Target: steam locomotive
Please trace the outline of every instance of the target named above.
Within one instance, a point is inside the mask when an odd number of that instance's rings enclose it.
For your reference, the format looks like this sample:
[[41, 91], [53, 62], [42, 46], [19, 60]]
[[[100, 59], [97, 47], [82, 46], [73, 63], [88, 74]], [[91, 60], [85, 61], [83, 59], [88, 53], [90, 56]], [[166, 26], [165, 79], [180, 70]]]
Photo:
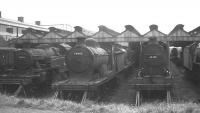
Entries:
[[[170, 74], [169, 65], [169, 49], [168, 45], [163, 42], [157, 41], [156, 37], [150, 37], [148, 41], [141, 44], [140, 61], [140, 68], [138, 71], [138, 75], [131, 80], [129, 82], [130, 87], [136, 90], [136, 105], [140, 105], [141, 100], [140, 98], [142, 94], [142, 96], [149, 95], [149, 93], [154, 94], [159, 94], [159, 92], [167, 91], [167, 101], [170, 101], [170, 93], [172, 88], [173, 82], [172, 75]], [[161, 96], [156, 96], [159, 97]]]
[[192, 73], [190, 74], [188, 75], [190, 76], [186, 76], [190, 79], [197, 83], [198, 83], [200, 79], [199, 72], [200, 74], [199, 68], [200, 70], [200, 49], [199, 42], [195, 42], [195, 43], [189, 45], [184, 48], [183, 53], [183, 66], [188, 70], [190, 70], [188, 71]]
[[[46, 44], [41, 44], [33, 48], [24, 48], [20, 49], [14, 48], [0, 48], [0, 67], [1, 71], [0, 76], [0, 83], [3, 91], [7, 91], [7, 88], [12, 87], [9, 85], [19, 86], [15, 92], [16, 95], [18, 95], [24, 86], [31, 85], [33, 85], [31, 87], [38, 85], [39, 87], [47, 85], [51, 85], [51, 83], [57, 80], [62, 79], [66, 76], [65, 74], [67, 70], [65, 59], [67, 52], [71, 47], [67, 45], [63, 44], [60, 44], [56, 46], [54, 46]], [[29, 90], [29, 87], [28, 89], [25, 90]], [[6, 86], [8, 85], [9, 87]]]
[[[123, 48], [115, 48], [113, 51], [116, 53], [107, 52], [107, 51], [100, 47], [96, 41], [94, 39], [90, 38], [91, 39], [86, 39], [85, 44], [86, 45], [78, 45], [70, 50], [68, 55], [67, 60], [69, 70], [71, 77], [79, 76], [79, 78], [83, 78], [88, 81], [92, 80], [93, 79], [97, 79], [106, 76], [108, 72], [109, 68], [113, 68], [114, 70], [119, 71], [123, 69], [126, 63], [125, 60], [127, 53]], [[111, 62], [116, 64], [114, 64], [112, 65]], [[115, 54], [115, 57], [113, 57], [114, 55]]]
[[147, 77], [151, 77], [153, 80], [153, 77], [164, 77], [169, 76], [169, 52], [167, 44], [164, 44], [166, 43], [156, 41], [156, 39], [155, 37], [151, 37], [149, 42], [143, 43], [142, 47], [141, 58], [140, 60], [142, 69], [140, 74], [139, 76]]
[[97, 91], [98, 93], [98, 88], [115, 77], [117, 73], [123, 70], [128, 67], [130, 63], [127, 60], [127, 51], [118, 45], [110, 45], [111, 48], [106, 50], [101, 47], [100, 46], [93, 38], [89, 38], [85, 39], [84, 37], [80, 37], [78, 40], [79, 43], [68, 52], [67, 61], [69, 72], [69, 78], [66, 80], [55, 82], [52, 86], [53, 88], [57, 90], [56, 96], [60, 97], [61, 98], [69, 97], [69, 95], [74, 95], [79, 94], [80, 100], [84, 101], [86, 98], [89, 92]]

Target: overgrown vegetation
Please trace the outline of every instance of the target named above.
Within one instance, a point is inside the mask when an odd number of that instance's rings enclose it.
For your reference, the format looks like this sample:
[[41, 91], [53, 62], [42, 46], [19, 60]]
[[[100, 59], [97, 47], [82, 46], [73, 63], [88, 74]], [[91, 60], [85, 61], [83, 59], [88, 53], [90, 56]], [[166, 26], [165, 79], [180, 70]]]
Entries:
[[112, 104], [102, 104], [104, 103], [98, 104], [89, 101], [83, 104], [73, 103], [75, 102], [61, 100], [48, 98], [49, 99], [30, 99], [18, 98], [10, 96], [0, 95], [0, 110], [1, 112], [1, 108], [5, 107], [18, 108], [26, 108], [30, 110], [50, 110], [55, 113], [58, 112], [77, 113], [200, 113], [200, 105], [194, 103], [188, 102], [170, 103], [172, 104], [153, 102], [155, 103], [148, 103], [144, 104], [139, 107], [136, 107], [132, 105], [118, 104], [110, 103]]

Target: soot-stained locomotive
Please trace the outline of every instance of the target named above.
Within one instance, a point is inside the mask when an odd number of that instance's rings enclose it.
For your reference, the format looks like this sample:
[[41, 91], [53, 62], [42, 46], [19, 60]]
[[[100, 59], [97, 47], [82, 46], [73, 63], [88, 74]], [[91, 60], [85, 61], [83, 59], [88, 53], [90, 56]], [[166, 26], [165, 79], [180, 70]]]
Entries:
[[167, 44], [163, 42], [160, 42], [156, 40], [156, 37], [151, 37], [150, 36], [149, 41], [143, 43], [141, 46], [140, 65], [140, 70], [139, 68], [137, 77], [131, 80], [130, 81], [130, 86], [134, 89], [136, 90], [136, 105], [139, 105], [141, 101], [140, 99], [140, 95], [144, 92], [145, 93], [147, 93], [151, 91], [153, 92], [157, 92], [162, 90], [167, 91], [168, 102], [169, 100], [170, 102], [170, 91], [172, 87], [172, 77], [170, 73], [169, 66], [169, 48]]
[[[70, 74], [73, 78], [75, 76], [79, 76], [79, 77], [80, 80], [82, 76], [85, 80], [89, 80], [89, 82], [91, 78], [93, 78], [95, 79], [95, 74], [98, 74], [96, 77], [105, 75], [104, 72], [106, 72], [108, 59], [108, 54], [104, 49], [100, 48], [97, 44], [90, 45], [89, 46], [88, 41], [94, 41], [90, 39], [91, 40], [87, 40], [86, 43], [87, 46], [82, 45], [78, 45], [70, 50], [67, 60], [69, 69], [70, 69]], [[80, 77], [79, 74], [80, 74], [81, 74]], [[96, 43], [95, 41], [94, 43]]]
[[91, 93], [89, 92], [94, 92], [98, 90], [98, 88], [115, 77], [117, 73], [123, 70], [129, 66], [129, 64], [127, 61], [127, 53], [125, 49], [118, 47], [110, 46], [113, 47], [108, 50], [107, 51], [99, 46], [99, 42], [98, 44], [94, 39], [90, 38], [86, 39], [83, 37], [79, 37], [79, 41], [77, 45], [70, 50], [67, 57], [67, 62], [69, 70], [69, 79], [68, 79], [64, 81], [55, 82], [52, 86], [55, 90], [57, 90], [56, 96], [58, 96], [62, 98], [70, 97], [70, 95], [74, 95], [79, 94], [80, 100], [84, 101]]
[[[1, 66], [0, 83], [2, 87], [1, 90], [4, 92], [15, 91], [15, 95], [18, 95], [25, 87], [25, 91], [29, 91], [34, 89], [32, 88], [36, 87], [41, 88], [46, 86], [50, 86], [52, 82], [55, 82], [56, 80], [63, 79], [63, 77], [66, 77], [66, 73], [67, 69], [65, 61], [66, 56], [63, 49], [66, 48], [65, 52], [69, 50], [69, 46], [66, 46], [60, 45], [56, 47], [48, 45], [49, 44], [41, 44], [33, 48], [23, 48], [19, 49], [15, 48], [0, 48], [0, 58]], [[63, 47], [58, 47], [61, 46]]]
[[199, 42], [195, 42], [195, 43], [189, 45], [184, 48], [183, 55], [183, 65], [190, 73], [187, 77], [192, 80], [196, 83], [199, 84], [200, 76], [199, 77], [200, 70], [199, 72], [200, 68], [200, 49]]

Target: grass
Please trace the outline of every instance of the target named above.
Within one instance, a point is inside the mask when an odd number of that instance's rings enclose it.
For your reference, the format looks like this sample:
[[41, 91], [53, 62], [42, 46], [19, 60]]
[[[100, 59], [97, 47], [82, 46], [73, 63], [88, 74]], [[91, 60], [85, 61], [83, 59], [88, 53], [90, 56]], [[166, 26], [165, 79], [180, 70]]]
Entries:
[[163, 102], [159, 103], [156, 102], [152, 103], [146, 103], [140, 106], [141, 107], [136, 107], [132, 105], [118, 104], [112, 103], [108, 104], [104, 104], [102, 103], [96, 104], [92, 102], [86, 102], [85, 104], [81, 104], [69, 101], [54, 99], [48, 98], [50, 99], [30, 99], [18, 98], [11, 96], [0, 95], [0, 113], [3, 107], [9, 108], [17, 108], [19, 112], [20, 113], [25, 109], [29, 111], [25, 111], [31, 113], [34, 112], [32, 111], [39, 112], [35, 110], [46, 111], [51, 111], [53, 113], [103, 113], [200, 113], [200, 105], [194, 103], [188, 102], [180, 102], [168, 104]]

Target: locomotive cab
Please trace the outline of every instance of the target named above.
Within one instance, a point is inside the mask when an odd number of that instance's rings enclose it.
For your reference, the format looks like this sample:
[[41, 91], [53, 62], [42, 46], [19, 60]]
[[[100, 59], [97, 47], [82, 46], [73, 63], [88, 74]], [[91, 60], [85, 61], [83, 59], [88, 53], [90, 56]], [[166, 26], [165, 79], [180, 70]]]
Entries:
[[169, 75], [168, 68], [168, 48], [167, 50], [166, 46], [167, 45], [163, 46], [165, 44], [161, 44], [155, 39], [150, 39], [150, 41], [146, 43], [143, 44], [142, 49], [141, 61], [142, 71], [140, 76], [149, 77], [164, 77], [168, 75]]

